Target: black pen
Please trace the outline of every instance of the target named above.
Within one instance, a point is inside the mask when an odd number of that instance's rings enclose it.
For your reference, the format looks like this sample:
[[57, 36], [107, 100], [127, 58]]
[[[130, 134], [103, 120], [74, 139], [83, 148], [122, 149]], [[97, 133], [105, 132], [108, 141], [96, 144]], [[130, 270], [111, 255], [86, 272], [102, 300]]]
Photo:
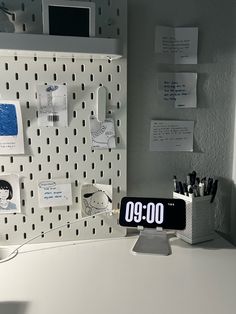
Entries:
[[214, 200], [217, 192], [218, 184], [218, 180], [215, 180], [212, 186], [211, 193], [212, 196], [210, 202], [211, 204]]
[[190, 176], [191, 181], [191, 185], [194, 186], [195, 185], [196, 175], [196, 171], [192, 171], [191, 178]]
[[189, 195], [189, 197], [194, 197], [193, 190], [191, 186], [190, 187], [188, 191]]
[[193, 187], [193, 192], [195, 197], [201, 196], [200, 195], [200, 193], [199, 186], [195, 184]]
[[184, 195], [184, 189], [181, 181], [178, 182], [179, 188], [179, 193]]
[[212, 186], [213, 182], [213, 179], [212, 178], [208, 178], [207, 189], [207, 195], [210, 195], [211, 193]]
[[188, 188], [187, 183], [183, 183], [184, 195], [189, 196], [188, 192]]

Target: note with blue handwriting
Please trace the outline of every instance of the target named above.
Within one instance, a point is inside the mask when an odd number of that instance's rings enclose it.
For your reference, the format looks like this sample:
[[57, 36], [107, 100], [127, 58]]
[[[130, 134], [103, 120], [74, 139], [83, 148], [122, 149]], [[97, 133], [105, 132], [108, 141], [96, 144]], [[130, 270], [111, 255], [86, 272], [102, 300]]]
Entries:
[[38, 195], [39, 207], [42, 208], [46, 207], [65, 206], [72, 205], [72, 196], [71, 183], [66, 180], [62, 179], [58, 179], [56, 180], [47, 180], [38, 182]]
[[198, 39], [198, 27], [176, 27], [156, 26], [155, 31], [155, 51], [158, 55], [158, 59], [159, 63], [180, 64], [197, 64]]
[[197, 108], [197, 73], [158, 73], [158, 103], [163, 103], [169, 105], [174, 105], [175, 108]]

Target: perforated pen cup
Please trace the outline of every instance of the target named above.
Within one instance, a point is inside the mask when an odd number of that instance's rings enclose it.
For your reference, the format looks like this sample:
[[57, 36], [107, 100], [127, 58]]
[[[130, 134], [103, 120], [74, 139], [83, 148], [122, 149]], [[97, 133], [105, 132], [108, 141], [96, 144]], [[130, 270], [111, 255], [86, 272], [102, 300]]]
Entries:
[[186, 202], [186, 230], [180, 230], [176, 232], [177, 237], [183, 239], [186, 243], [194, 244], [214, 239], [215, 235], [214, 229], [215, 223], [215, 215], [214, 202], [210, 204], [211, 196], [195, 197], [191, 197], [180, 194], [173, 192], [173, 198], [177, 198], [182, 199]]

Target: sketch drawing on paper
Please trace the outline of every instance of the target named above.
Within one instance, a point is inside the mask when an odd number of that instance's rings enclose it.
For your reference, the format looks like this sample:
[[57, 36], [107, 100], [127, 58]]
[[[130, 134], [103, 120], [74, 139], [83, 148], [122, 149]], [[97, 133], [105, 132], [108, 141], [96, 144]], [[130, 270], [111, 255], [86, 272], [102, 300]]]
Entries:
[[1, 175], [0, 178], [0, 214], [3, 213], [13, 213], [20, 212], [20, 193], [19, 182], [19, 178], [18, 176], [13, 174], [8, 174], [10, 175]]
[[83, 216], [88, 216], [100, 213], [101, 212], [108, 211], [112, 209], [112, 195], [111, 197], [112, 190], [111, 186], [101, 185], [85, 185], [82, 189], [82, 212]]
[[114, 123], [113, 119], [107, 119], [103, 122], [99, 122], [95, 117], [91, 117], [90, 120], [90, 128], [92, 143], [92, 148], [99, 149], [105, 149], [114, 148], [116, 147], [115, 138], [115, 132]]
[[0, 180], [0, 210], [9, 210], [16, 209], [16, 204], [12, 202], [11, 201], [13, 197], [13, 189], [11, 185], [8, 181], [2, 180]]

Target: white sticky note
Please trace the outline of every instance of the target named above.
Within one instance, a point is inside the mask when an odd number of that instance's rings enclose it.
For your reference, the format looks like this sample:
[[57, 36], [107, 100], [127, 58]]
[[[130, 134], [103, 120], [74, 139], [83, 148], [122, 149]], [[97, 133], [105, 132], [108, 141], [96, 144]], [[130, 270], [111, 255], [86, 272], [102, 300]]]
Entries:
[[198, 27], [176, 27], [156, 26], [155, 31], [155, 52], [159, 54], [160, 57], [159, 60], [160, 63], [189, 64], [197, 64], [198, 39]]
[[197, 108], [197, 73], [158, 73], [158, 101], [165, 104], [174, 105], [175, 108]]

